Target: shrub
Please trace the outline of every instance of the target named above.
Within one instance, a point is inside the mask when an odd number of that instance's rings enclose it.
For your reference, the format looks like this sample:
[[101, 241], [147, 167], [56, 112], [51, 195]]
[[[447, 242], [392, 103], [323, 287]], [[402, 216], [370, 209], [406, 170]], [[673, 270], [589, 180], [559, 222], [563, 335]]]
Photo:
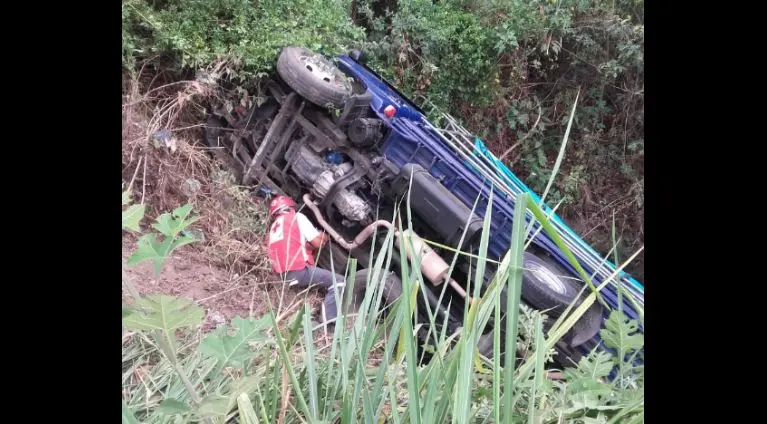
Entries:
[[347, 14], [349, 3], [341, 0], [258, 0], [170, 0], [162, 2], [151, 2], [147, 0], [123, 0], [123, 65], [130, 70], [137, 59], [148, 58], [154, 55], [170, 56], [178, 69], [194, 69], [208, 65], [220, 56], [233, 56], [239, 59], [242, 72], [241, 78], [245, 79], [260, 75], [272, 69], [280, 48], [286, 45], [300, 45], [314, 50], [335, 53], [346, 50], [351, 43], [362, 40], [364, 33], [362, 29], [354, 26]]

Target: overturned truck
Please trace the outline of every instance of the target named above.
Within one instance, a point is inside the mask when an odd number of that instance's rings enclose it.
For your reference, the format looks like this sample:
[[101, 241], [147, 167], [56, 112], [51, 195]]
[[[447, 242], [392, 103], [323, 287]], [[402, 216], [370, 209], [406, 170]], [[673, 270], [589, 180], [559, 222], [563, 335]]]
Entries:
[[[313, 211], [307, 214], [335, 240], [320, 257], [320, 265], [344, 272], [348, 256], [357, 257], [360, 268], [369, 264], [369, 251], [384, 238], [369, 237], [376, 231], [390, 227], [393, 218], [408, 196], [413, 229], [398, 235], [406, 236], [419, 257], [424, 278], [433, 283], [424, 287], [418, 302], [428, 302], [437, 315], [435, 322], [447, 322], [448, 334], [460, 327], [466, 293], [463, 284], [475, 268], [473, 255], [458, 255], [452, 274], [445, 277], [455, 254], [439, 245], [471, 253], [477, 251], [490, 191], [494, 190], [488, 258], [499, 262], [509, 248], [515, 198], [525, 191], [536, 201], [540, 199], [470, 133], [445, 113], [438, 128], [419, 107], [364, 64], [364, 56], [357, 51], [333, 59], [298, 47], [285, 47], [278, 57], [276, 75], [265, 85], [265, 94], [251, 108], [213, 106], [205, 126], [205, 140], [211, 150], [230, 166], [241, 183], [264, 193], [286, 193]], [[544, 231], [536, 231], [524, 257], [522, 301], [557, 318], [570, 303], [582, 300], [584, 282], [550, 237]], [[599, 330], [609, 310], [596, 302], [556, 347], [560, 363], [576, 360], [599, 345]], [[557, 232], [597, 285], [616, 271], [616, 267], [593, 250], [555, 214], [552, 219]], [[637, 319], [636, 305], [644, 305], [644, 286], [623, 271], [600, 292], [610, 308], [617, 308], [620, 298], [628, 318]], [[478, 342], [480, 353], [490, 358], [493, 353], [492, 323]], [[488, 285], [496, 268], [489, 262], [484, 285]], [[400, 257], [394, 253], [391, 270], [399, 270]], [[446, 295], [439, 303], [440, 293], [447, 284]], [[391, 301], [398, 293], [393, 289], [387, 299]], [[617, 294], [622, 286], [624, 295]]]

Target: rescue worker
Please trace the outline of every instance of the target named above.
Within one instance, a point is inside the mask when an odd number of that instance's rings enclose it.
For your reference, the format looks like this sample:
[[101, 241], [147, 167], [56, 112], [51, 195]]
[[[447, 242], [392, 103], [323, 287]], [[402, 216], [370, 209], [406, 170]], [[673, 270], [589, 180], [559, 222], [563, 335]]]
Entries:
[[323, 305], [324, 313], [321, 319], [323, 323], [334, 320], [337, 314], [337, 309], [335, 299], [335, 287], [343, 287], [345, 281], [344, 277], [322, 268], [315, 266], [314, 251], [318, 250], [328, 242], [327, 233], [318, 231], [304, 214], [296, 211], [296, 203], [289, 197], [280, 195], [273, 198], [268, 207], [268, 212], [274, 220], [270, 228], [268, 239], [269, 257], [274, 271], [282, 276], [284, 281], [295, 280], [298, 288], [306, 288], [312, 285], [318, 285], [327, 289]]

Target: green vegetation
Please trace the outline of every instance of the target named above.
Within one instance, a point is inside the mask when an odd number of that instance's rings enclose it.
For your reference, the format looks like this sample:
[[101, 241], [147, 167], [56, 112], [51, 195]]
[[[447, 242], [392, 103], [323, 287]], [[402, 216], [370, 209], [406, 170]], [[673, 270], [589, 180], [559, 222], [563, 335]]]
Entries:
[[[259, 79], [271, 73], [280, 47], [293, 44], [332, 54], [359, 47], [370, 55], [371, 65], [437, 119], [437, 109], [451, 113], [477, 134], [525, 181], [551, 204], [563, 203], [558, 212], [595, 247], [641, 278], [643, 232], [643, 0], [376, 1], [372, 0], [122, 0], [124, 91], [123, 178], [129, 188], [123, 192], [123, 231], [140, 235], [125, 266], [149, 262], [160, 281], [169, 255], [199, 245], [203, 233], [229, 266], [258, 256], [245, 248], [261, 239], [263, 215], [239, 189], [217, 179], [218, 171], [187, 143], [201, 119], [198, 106], [210, 93], [211, 80], [227, 74], [237, 88], [252, 91]], [[600, 336], [614, 353], [594, 352], [561, 372], [564, 379], [550, 379], [554, 345], [600, 295], [585, 274], [591, 293], [581, 305], [571, 307], [555, 322], [519, 303], [520, 267], [526, 229], [518, 206], [513, 227], [512, 248], [504, 258], [489, 289], [466, 309], [460, 334], [430, 331], [428, 337], [432, 359], [420, 361], [413, 314], [426, 314], [434, 325], [434, 313], [414, 308], [424, 281], [417, 266], [401, 265], [403, 297], [383, 311], [382, 285], [394, 251], [404, 249], [389, 232], [380, 251], [372, 252], [366, 292], [359, 312], [340, 323], [329, 341], [311, 329], [310, 308], [271, 307], [264, 316], [241, 316], [210, 332], [202, 329], [204, 310], [194, 301], [164, 294], [142, 296], [131, 281], [122, 277], [127, 296], [123, 308], [123, 423], [293, 423], [501, 423], [640, 423], [644, 421], [644, 369], [632, 363], [642, 353], [643, 337], [620, 311], [613, 311]], [[494, 331], [495, 359], [505, 345], [515, 345], [524, 358], [514, 363], [512, 354], [493, 362], [477, 354], [476, 341], [491, 320], [505, 331]], [[149, 143], [158, 129], [175, 126], [169, 150]], [[540, 208], [521, 195], [520, 200], [549, 233], [548, 219]], [[476, 276], [483, 273], [488, 232], [484, 232]], [[191, 179], [202, 184], [191, 195], [181, 194], [180, 186]], [[345, 273], [351, 282], [357, 266], [353, 259]], [[237, 213], [223, 213], [226, 202], [234, 202]], [[502, 306], [500, 292], [504, 286], [510, 294]], [[399, 226], [408, 228], [407, 216], [402, 217]], [[605, 378], [615, 368], [616, 379]]]
[[[551, 348], [595, 299], [596, 291], [564, 319], [558, 320], [546, 335], [542, 329], [547, 316], [519, 305], [525, 204], [546, 222], [541, 210], [521, 195], [512, 233], [514, 248], [505, 256], [485, 296], [475, 298], [465, 315], [460, 335], [430, 333], [431, 347], [437, 354], [424, 363], [418, 361], [413, 318], [416, 298], [424, 281], [417, 266], [402, 265], [403, 295], [382, 315], [382, 285], [394, 249], [404, 249], [389, 232], [380, 251], [372, 253], [364, 299], [355, 316], [341, 316], [328, 346], [314, 339], [307, 305], [291, 316], [289, 322], [281, 326], [274, 311], [263, 317], [233, 318], [230, 328], [222, 327], [206, 335], [200, 332], [203, 310], [191, 301], [165, 295], [142, 297], [136, 294], [132, 303], [123, 309], [123, 326], [130, 331], [123, 341], [123, 423], [196, 422], [300, 422], [430, 423], [509, 422], [547, 423], [551, 422], [588, 423], [643, 422], [644, 370], [633, 365], [633, 357], [641, 354], [643, 336], [636, 332], [637, 324], [614, 310], [601, 334], [607, 345], [619, 354], [595, 352], [564, 371], [565, 381], [548, 380], [546, 367], [555, 351]], [[500, 323], [501, 291], [505, 286], [509, 292], [505, 325], [507, 345], [519, 338], [520, 351], [528, 353], [517, 368], [511, 354], [501, 363], [478, 356], [475, 343], [493, 314]], [[166, 225], [184, 232], [189, 205], [157, 219], [153, 226], [160, 231]], [[150, 256], [163, 251], [139, 245], [136, 256]], [[486, 234], [480, 246], [478, 267], [483, 268], [487, 244]], [[618, 374], [611, 383], [605, 379], [616, 365]], [[351, 259], [347, 275], [353, 275], [358, 264]], [[495, 351], [500, 352], [500, 332], [496, 332]], [[434, 311], [426, 311], [434, 327]]]
[[[624, 258], [643, 244], [643, 161], [644, 149], [643, 92], [644, 0], [414, 0], [410, 1], [374, 0], [122, 0], [123, 64], [127, 73], [134, 74], [140, 62], [185, 76], [223, 57], [233, 59], [226, 73], [246, 86], [272, 71], [280, 46], [297, 45], [333, 54], [358, 46], [369, 54], [372, 66], [412, 98], [428, 98], [429, 104], [460, 118], [467, 127], [479, 135], [534, 191], [542, 193], [552, 171], [573, 100], [581, 93], [562, 174], [548, 194], [551, 205], [563, 201], [559, 213], [596, 248], [605, 254], [612, 246], [611, 231], [613, 220], [617, 221], [617, 256]], [[643, 278], [643, 255], [627, 270]]]

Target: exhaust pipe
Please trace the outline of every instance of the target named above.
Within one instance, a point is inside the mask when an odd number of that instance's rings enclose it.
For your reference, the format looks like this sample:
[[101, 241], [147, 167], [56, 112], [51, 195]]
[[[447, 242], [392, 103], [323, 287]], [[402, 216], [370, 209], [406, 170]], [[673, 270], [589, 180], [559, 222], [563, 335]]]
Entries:
[[[394, 231], [397, 239], [405, 242], [405, 252], [412, 264], [417, 256], [420, 260], [422, 275], [434, 285], [439, 286], [447, 280], [447, 274], [450, 267], [427, 243], [411, 230], [399, 231], [389, 222], [385, 220], [375, 221], [367, 226], [350, 242], [346, 240], [325, 221], [319, 209], [307, 192], [302, 198], [307, 207], [312, 211], [317, 221], [323, 228], [340, 246], [349, 251], [358, 247], [363, 243], [381, 226]], [[457, 293], [468, 301], [471, 301], [464, 288], [451, 277], [447, 282]]]
[[302, 198], [307, 207], [314, 213], [316, 219], [326, 232], [341, 246], [347, 250], [352, 250], [358, 247], [368, 239], [375, 231], [379, 227], [384, 227], [395, 231], [395, 235], [398, 235], [393, 225], [387, 221], [383, 220], [379, 220], [372, 223], [366, 227], [356, 236], [352, 242], [347, 241], [330, 226], [324, 219], [321, 213], [309, 194], [307, 193]]

